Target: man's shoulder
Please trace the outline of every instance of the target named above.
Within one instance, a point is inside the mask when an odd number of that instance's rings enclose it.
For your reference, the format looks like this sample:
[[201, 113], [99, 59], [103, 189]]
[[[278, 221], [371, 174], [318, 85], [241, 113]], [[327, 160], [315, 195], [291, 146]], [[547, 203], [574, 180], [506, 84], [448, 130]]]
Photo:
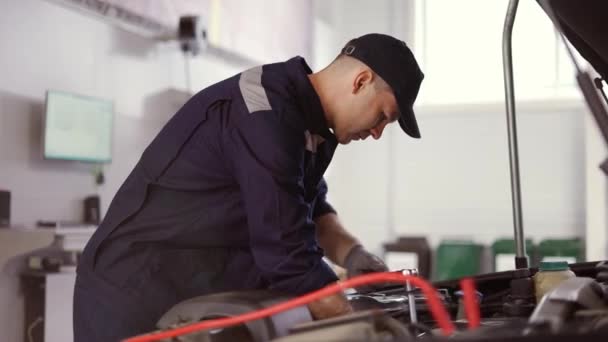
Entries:
[[285, 126], [290, 129], [300, 130], [304, 133], [305, 128], [304, 115], [300, 111], [297, 105], [297, 95], [289, 76], [287, 62], [281, 62], [262, 65], [251, 68], [241, 73], [239, 77], [239, 89], [243, 99], [250, 120], [261, 119], [265, 121], [269, 120]]

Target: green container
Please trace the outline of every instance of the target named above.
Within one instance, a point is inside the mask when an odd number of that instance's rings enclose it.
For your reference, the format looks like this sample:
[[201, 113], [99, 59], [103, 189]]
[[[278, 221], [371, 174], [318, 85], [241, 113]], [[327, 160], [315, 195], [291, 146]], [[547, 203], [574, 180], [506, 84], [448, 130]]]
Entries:
[[[494, 258], [494, 271], [498, 272], [516, 269], [515, 268], [515, 262], [516, 248], [514, 239], [499, 239], [494, 242], [491, 247]], [[525, 251], [530, 267], [532, 262], [534, 259], [535, 251], [535, 247], [531, 239], [526, 239], [525, 246]]]
[[476, 244], [471, 241], [449, 240], [441, 242], [437, 248], [435, 270], [435, 278], [437, 281], [449, 279], [453, 279], [478, 274], [480, 271], [480, 265], [482, 249], [481, 245]]
[[558, 261], [565, 261], [569, 263], [581, 262], [584, 261], [584, 242], [578, 238], [571, 239], [547, 239], [540, 242], [538, 250], [539, 257], [539, 261], [543, 262]]

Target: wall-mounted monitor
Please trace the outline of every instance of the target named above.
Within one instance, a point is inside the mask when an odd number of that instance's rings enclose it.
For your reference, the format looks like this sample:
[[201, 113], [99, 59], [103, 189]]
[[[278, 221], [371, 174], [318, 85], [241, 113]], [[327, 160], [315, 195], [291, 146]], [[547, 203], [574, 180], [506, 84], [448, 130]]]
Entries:
[[44, 126], [43, 149], [45, 159], [51, 159], [68, 160], [101, 163], [109, 163], [112, 158], [112, 141], [114, 106], [112, 101], [60, 91], [48, 90], [46, 96], [46, 101], [44, 119]]

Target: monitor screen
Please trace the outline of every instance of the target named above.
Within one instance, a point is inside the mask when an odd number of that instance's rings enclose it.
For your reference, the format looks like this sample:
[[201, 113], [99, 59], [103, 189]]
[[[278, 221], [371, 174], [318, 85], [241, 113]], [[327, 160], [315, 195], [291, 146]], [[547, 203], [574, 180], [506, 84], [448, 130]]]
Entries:
[[113, 104], [111, 101], [64, 92], [47, 90], [44, 129], [44, 158], [51, 159], [72, 160], [90, 162], [110, 162], [112, 153]]

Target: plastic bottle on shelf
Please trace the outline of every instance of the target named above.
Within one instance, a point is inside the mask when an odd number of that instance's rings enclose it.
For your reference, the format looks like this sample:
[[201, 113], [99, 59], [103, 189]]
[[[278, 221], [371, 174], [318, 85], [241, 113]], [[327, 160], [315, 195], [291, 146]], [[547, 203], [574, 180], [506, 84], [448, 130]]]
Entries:
[[536, 302], [539, 303], [544, 295], [556, 287], [563, 281], [576, 276], [569, 268], [567, 261], [555, 261], [551, 262], [541, 262], [540, 264], [539, 271], [533, 276], [535, 287]]

